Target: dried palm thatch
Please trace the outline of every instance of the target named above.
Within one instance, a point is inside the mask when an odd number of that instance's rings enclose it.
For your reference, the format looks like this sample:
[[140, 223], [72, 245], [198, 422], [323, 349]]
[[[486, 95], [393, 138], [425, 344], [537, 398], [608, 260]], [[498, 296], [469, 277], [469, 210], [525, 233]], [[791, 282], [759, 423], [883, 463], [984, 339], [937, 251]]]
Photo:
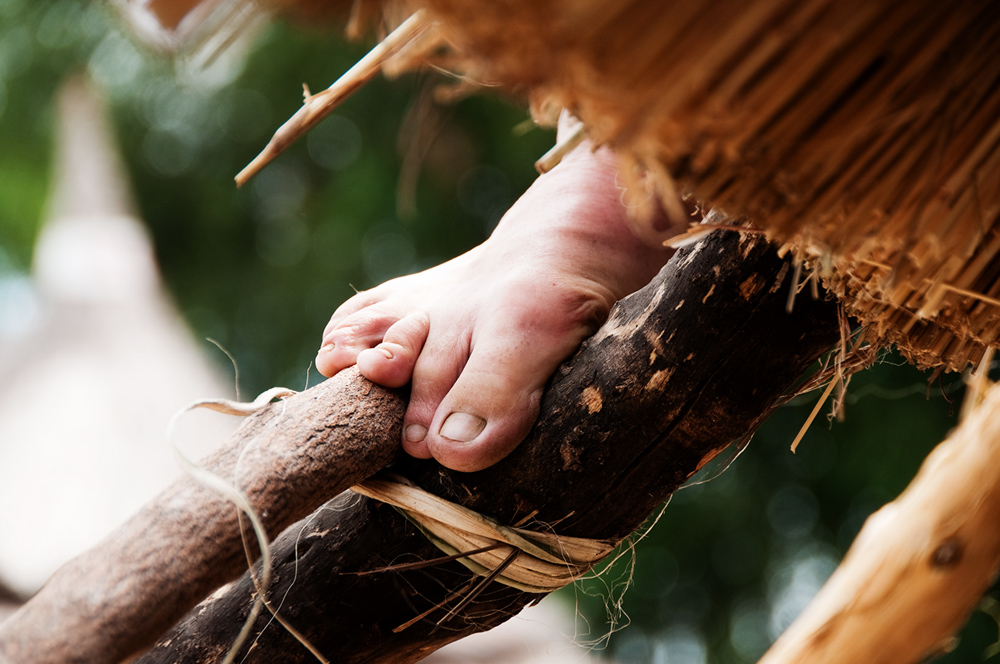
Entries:
[[958, 0], [949, 4], [927, 0], [671, 0], [355, 0], [354, 18], [381, 14], [392, 24], [419, 10], [430, 29], [408, 46], [397, 48], [378, 66], [390, 73], [430, 66], [458, 73], [462, 90], [474, 82], [502, 87], [528, 97], [536, 120], [550, 125], [563, 107], [583, 121], [590, 140], [617, 150], [633, 208], [640, 217], [655, 199], [670, 200], [680, 191], [763, 230], [809, 266], [865, 326], [867, 341], [896, 344], [918, 366], [957, 370], [979, 361], [987, 347], [997, 346], [1000, 325], [1000, 4], [987, 0]]
[[423, 61], [461, 72], [465, 77], [527, 94], [537, 120], [551, 123], [555, 111], [566, 107], [585, 123], [590, 139], [617, 149], [638, 210], [651, 190], [663, 195], [679, 189], [734, 216], [742, 216], [806, 260], [853, 315], [867, 325], [871, 341], [896, 342], [905, 355], [920, 366], [960, 369], [997, 343], [1000, 325], [1000, 4], [978, 0], [953, 2], [874, 0], [841, 3], [828, 0], [510, 0], [471, 3], [466, 0], [412, 0], [437, 20], [445, 49], [423, 52]]

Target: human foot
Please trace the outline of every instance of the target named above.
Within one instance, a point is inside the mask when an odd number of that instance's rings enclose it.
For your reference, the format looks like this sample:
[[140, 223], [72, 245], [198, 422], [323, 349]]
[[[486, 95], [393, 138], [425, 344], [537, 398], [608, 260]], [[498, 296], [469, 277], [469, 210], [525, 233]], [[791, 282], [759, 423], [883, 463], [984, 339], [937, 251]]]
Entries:
[[403, 448], [414, 457], [434, 458], [449, 468], [462, 471], [480, 470], [505, 457], [524, 437], [536, 419], [543, 386], [559, 364], [604, 321], [614, 302], [648, 282], [669, 257], [669, 251], [644, 245], [629, 232], [616, 181], [615, 159], [607, 150], [594, 153], [582, 146], [566, 157], [561, 165], [539, 178], [502, 219], [490, 239], [458, 258], [424, 272], [396, 279], [352, 297], [334, 313], [325, 331], [315, 365], [327, 377], [356, 363], [362, 375], [386, 387], [401, 387], [412, 380], [411, 398], [404, 420]]

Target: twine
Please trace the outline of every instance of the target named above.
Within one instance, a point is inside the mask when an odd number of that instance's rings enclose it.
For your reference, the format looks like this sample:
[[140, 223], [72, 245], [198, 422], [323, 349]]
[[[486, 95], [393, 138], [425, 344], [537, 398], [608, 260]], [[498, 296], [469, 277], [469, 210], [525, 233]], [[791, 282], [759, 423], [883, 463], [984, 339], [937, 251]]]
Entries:
[[401, 476], [385, 474], [352, 487], [352, 491], [395, 507], [409, 520], [416, 525], [435, 546], [450, 556], [495, 546], [490, 550], [460, 557], [456, 560], [478, 575], [492, 578], [502, 584], [530, 593], [548, 593], [563, 587], [582, 577], [614, 549], [617, 543], [613, 541], [564, 536], [502, 525], [490, 518], [427, 492]]

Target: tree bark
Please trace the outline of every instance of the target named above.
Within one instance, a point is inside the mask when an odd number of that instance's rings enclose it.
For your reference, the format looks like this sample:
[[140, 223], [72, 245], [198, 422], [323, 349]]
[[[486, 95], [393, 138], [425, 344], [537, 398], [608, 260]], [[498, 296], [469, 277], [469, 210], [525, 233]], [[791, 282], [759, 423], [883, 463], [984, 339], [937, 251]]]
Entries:
[[[0, 627], [0, 662], [48, 664], [115, 662], [144, 649], [209, 592], [240, 575], [247, 568], [235, 506], [190, 477], [182, 477], [99, 545], [61, 567], [38, 593]], [[257, 509], [268, 533], [277, 533], [326, 501], [330, 496], [366, 478], [394, 458], [400, 444], [403, 397], [361, 380], [355, 371], [347, 373], [271, 406], [245, 421], [224, 446], [204, 463], [205, 467], [239, 486]], [[256, 542], [248, 528], [248, 542]]]
[[[545, 395], [539, 423], [514, 454], [488, 470], [469, 474], [448, 471], [432, 462], [403, 458], [393, 468], [431, 492], [512, 525], [528, 515], [560, 534], [606, 539], [625, 538], [682, 483], [729, 444], [745, 440], [789, 390], [803, 371], [840, 338], [836, 307], [830, 302], [800, 296], [792, 313], [784, 312], [791, 280], [789, 265], [758, 235], [722, 231], [677, 254], [649, 286], [618, 304], [604, 327], [556, 374]], [[455, 562], [414, 570], [359, 574], [399, 563], [439, 558], [442, 554], [394, 508], [347, 493], [287, 530], [274, 544], [274, 580], [268, 598], [281, 614], [332, 662], [414, 662], [452, 640], [499, 624], [540, 596], [492, 583], [457, 615], [441, 620], [463, 598], [454, 593], [482, 580]], [[252, 604], [253, 582], [248, 575], [207, 599], [138, 662], [216, 662], [227, 652]], [[266, 613], [256, 621], [256, 638], [237, 662], [314, 661], [314, 657]], [[426, 612], [426, 616], [400, 632], [393, 630]], [[354, 426], [375, 426], [359, 419]]]

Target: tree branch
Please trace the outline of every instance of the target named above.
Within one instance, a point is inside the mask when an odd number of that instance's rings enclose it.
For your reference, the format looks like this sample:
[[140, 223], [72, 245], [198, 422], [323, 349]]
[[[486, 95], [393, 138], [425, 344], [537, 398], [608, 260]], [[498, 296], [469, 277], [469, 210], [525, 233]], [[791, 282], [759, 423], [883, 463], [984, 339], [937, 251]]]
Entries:
[[[800, 296], [792, 315], [783, 311], [790, 283], [788, 266], [766, 242], [747, 234], [723, 231], [676, 255], [651, 285], [618, 304], [607, 324], [559, 371], [546, 392], [540, 421], [526, 441], [508, 458], [488, 470], [469, 474], [450, 472], [431, 462], [402, 458], [393, 468], [431, 492], [511, 524], [531, 515], [536, 528], [550, 524], [558, 534], [620, 539], [634, 530], [666, 497], [709, 460], [733, 442], [745, 440], [808, 365], [840, 338], [835, 305]], [[437, 558], [443, 555], [394, 509], [348, 493], [288, 530], [274, 543], [274, 580], [268, 596], [272, 605], [331, 662], [412, 662], [456, 638], [497, 625], [540, 596], [492, 584], [458, 614], [440, 622], [481, 579], [454, 562], [423, 569], [357, 575], [397, 563]], [[138, 662], [215, 662], [229, 649], [251, 605], [254, 588], [247, 574], [238, 583], [206, 600]], [[240, 654], [240, 662], [269, 662], [278, 655], [286, 662], [314, 661], [313, 656], [266, 614], [257, 621], [257, 640]], [[421, 619], [399, 632], [399, 627], [422, 615]]]
[[988, 389], [984, 399], [951, 435], [928, 456], [917, 475], [901, 496], [870, 517], [841, 564], [814, 600], [765, 655], [760, 664], [780, 664], [804, 662], [829, 664], [863, 662], [875, 664], [911, 664], [928, 660], [943, 651], [996, 578], [1000, 562], [1000, 466], [1000, 384]]
[[[187, 476], [178, 480], [103, 542], [60, 568], [31, 600], [0, 627], [0, 662], [30, 662], [38, 664], [117, 662], [145, 647], [211, 591], [243, 573], [247, 565], [234, 505]], [[385, 466], [398, 452], [404, 403], [401, 396], [361, 380], [355, 371], [348, 371], [309, 390], [273, 404], [247, 420], [203, 465], [242, 488], [258, 511], [268, 532], [274, 534], [311, 512], [329, 498]]]

